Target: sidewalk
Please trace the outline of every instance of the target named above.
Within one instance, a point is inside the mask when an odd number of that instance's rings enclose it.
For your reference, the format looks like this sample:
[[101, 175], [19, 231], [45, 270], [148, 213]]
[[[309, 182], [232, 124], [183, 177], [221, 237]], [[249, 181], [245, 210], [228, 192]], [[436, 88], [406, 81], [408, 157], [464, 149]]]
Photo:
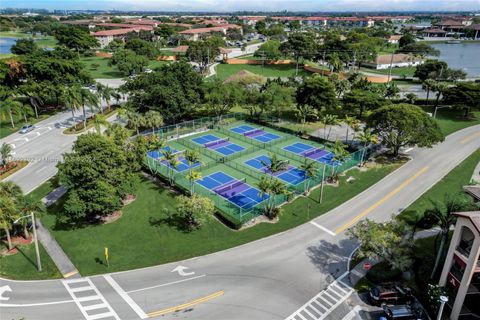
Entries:
[[[45, 249], [53, 261], [64, 278], [80, 278], [81, 276], [79, 272], [73, 264], [60, 246], [54, 238], [50, 233], [48, 229], [44, 227], [41, 221], [37, 220], [37, 232], [38, 238]], [[50, 206], [66, 193], [66, 188], [62, 186], [56, 189], [46, 196], [42, 201], [46, 206]]]

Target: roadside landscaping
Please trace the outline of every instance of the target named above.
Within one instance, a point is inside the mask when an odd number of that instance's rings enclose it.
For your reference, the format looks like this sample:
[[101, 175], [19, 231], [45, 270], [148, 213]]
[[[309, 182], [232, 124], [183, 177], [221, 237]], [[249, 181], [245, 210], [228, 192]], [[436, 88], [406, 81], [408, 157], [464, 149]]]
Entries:
[[0, 181], [4, 179], [18, 171], [28, 165], [28, 161], [12, 161], [10, 162], [4, 166], [0, 166]]
[[117, 110], [112, 106], [111, 105], [111, 110], [103, 114], [98, 113], [92, 116], [87, 118], [86, 126], [85, 126], [83, 121], [79, 122], [75, 125], [64, 130], [63, 133], [66, 134], [78, 134], [89, 130], [95, 127], [95, 117], [98, 115], [102, 116], [105, 120], [116, 114]]
[[[446, 136], [454, 132], [471, 126], [480, 124], [480, 111], [471, 112], [472, 117], [467, 119], [462, 116], [462, 112], [457, 110], [441, 109], [437, 110], [436, 119], [442, 131]], [[427, 107], [423, 109], [433, 114], [434, 110], [434, 107]]]
[[[14, 117], [15, 126], [13, 127], [11, 126], [10, 119], [0, 120], [0, 138], [3, 138], [11, 134], [16, 132], [22, 128], [25, 123], [23, 117], [20, 117], [14, 114], [13, 119]], [[38, 119], [32, 116], [27, 118], [27, 123], [34, 124], [43, 120], [47, 119], [52, 114], [40, 114]]]
[[[111, 224], [95, 225], [68, 231], [55, 223], [55, 216], [61, 209], [62, 203], [53, 206], [42, 219], [44, 225], [50, 229], [57, 240], [79, 270], [84, 275], [124, 270], [160, 264], [202, 255], [236, 246], [286, 230], [304, 223], [317, 216], [325, 213], [369, 187], [397, 168], [401, 164], [387, 164], [382, 166], [365, 171], [353, 169], [340, 179], [340, 187], [326, 186], [323, 205], [318, 204], [319, 190], [315, 189], [308, 198], [302, 197], [283, 207], [283, 213], [278, 223], [262, 223], [242, 231], [232, 231], [214, 218], [197, 230], [187, 233], [177, 228], [175, 222], [169, 220], [166, 212], [175, 210], [175, 194], [158, 184], [143, 177], [137, 193], [137, 200], [124, 208], [122, 218]], [[110, 252], [110, 267], [106, 267], [103, 256], [104, 247], [108, 247]], [[351, 175], [355, 180], [352, 184], [344, 181]]]
[[[90, 74], [92, 78], [97, 79], [108, 79], [123, 78], [125, 77], [115, 66], [108, 66], [109, 58], [98, 57], [81, 57], [80, 61], [84, 63], [86, 71]], [[154, 69], [162, 65], [169, 63], [168, 61], [163, 61], [151, 60], [147, 68]]]

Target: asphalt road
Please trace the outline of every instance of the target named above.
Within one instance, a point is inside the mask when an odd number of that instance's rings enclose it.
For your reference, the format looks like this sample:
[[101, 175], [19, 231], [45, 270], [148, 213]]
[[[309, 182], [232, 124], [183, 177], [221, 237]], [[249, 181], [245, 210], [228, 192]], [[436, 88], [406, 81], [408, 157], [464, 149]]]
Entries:
[[367, 217], [380, 221], [386, 220], [406, 207], [469, 155], [480, 147], [480, 126], [476, 125], [453, 134], [442, 143], [431, 149], [414, 149], [409, 152], [413, 159], [378, 183], [351, 200], [306, 224], [285, 232], [228, 250], [184, 261], [130, 271], [71, 280], [61, 280], [21, 282], [5, 280], [0, 280], [0, 316], [5, 319], [103, 319], [138, 319], [161, 316], [165, 319], [285, 319], [334, 280], [344, 273], [348, 256], [355, 244], [345, 238], [344, 231], [360, 219]]
[[[83, 120], [82, 110], [76, 111], [74, 117], [71, 111], [67, 111], [61, 112], [36, 124], [34, 130], [26, 134], [14, 133], [0, 140], [0, 144], [5, 142], [13, 146], [13, 159], [28, 160], [29, 164], [24, 168], [6, 178], [5, 181], [12, 181], [18, 184], [22, 189], [24, 193], [28, 193], [55, 175], [57, 171], [56, 164], [63, 159], [62, 155], [67, 152], [71, 151], [72, 146], [78, 135], [67, 135], [62, 133], [65, 129]], [[110, 121], [115, 121], [116, 115], [108, 119]], [[91, 114], [88, 110], [87, 117]]]

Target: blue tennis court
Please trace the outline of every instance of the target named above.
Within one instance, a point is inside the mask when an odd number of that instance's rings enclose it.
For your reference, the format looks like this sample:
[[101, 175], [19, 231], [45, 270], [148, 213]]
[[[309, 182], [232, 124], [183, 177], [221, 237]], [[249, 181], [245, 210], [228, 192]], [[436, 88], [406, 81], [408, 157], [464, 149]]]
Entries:
[[197, 181], [198, 184], [216, 193], [235, 205], [243, 209], [251, 209], [264, 200], [269, 198], [269, 195], [260, 196], [260, 192], [257, 188], [252, 187], [242, 180], [238, 180], [222, 172], [215, 172]]
[[283, 147], [284, 150], [291, 152], [304, 157], [309, 158], [316, 161], [330, 165], [338, 165], [341, 163], [338, 161], [333, 161], [334, 156], [331, 152], [318, 148], [312, 146], [304, 143], [294, 143], [294, 144]]
[[207, 148], [215, 151], [225, 156], [228, 156], [241, 151], [245, 149], [245, 148], [237, 144], [230, 142], [228, 138], [223, 139], [211, 134], [208, 134], [203, 136], [192, 139], [195, 143], [202, 145]]
[[[175, 168], [171, 165], [165, 160], [163, 155], [161, 151], [148, 151], [148, 156], [158, 161], [163, 165], [173, 169], [177, 171], [178, 172], [182, 172], [187, 170], [190, 169], [189, 163], [188, 162], [183, 156], [179, 155], [178, 158], [179, 163]], [[166, 146], [166, 147], [159, 149], [162, 150], [173, 150], [171, 151], [176, 154], [180, 154], [182, 153], [175, 149], [171, 149], [170, 147]], [[196, 163], [192, 164], [191, 168], [197, 167], [201, 165], [200, 161]]]
[[287, 170], [282, 171], [274, 173], [272, 173], [264, 164], [270, 165], [270, 160], [268, 156], [262, 155], [255, 158], [245, 161], [244, 163], [256, 169], [269, 174], [278, 178], [292, 185], [297, 185], [305, 180], [305, 172], [293, 166], [289, 166]]
[[266, 143], [281, 138], [281, 136], [267, 132], [262, 129], [253, 127], [248, 125], [243, 125], [233, 128], [229, 129], [236, 133], [243, 135], [248, 138], [257, 140], [258, 141]]

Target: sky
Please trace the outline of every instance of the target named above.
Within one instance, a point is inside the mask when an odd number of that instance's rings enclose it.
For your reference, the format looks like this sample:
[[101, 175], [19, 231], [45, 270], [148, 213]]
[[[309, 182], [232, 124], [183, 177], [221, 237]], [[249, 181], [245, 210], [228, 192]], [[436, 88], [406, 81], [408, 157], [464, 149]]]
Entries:
[[250, 11], [280, 11], [284, 10], [293, 11], [463, 11], [480, 10], [480, 0], [362, 0], [259, 0], [133, 0], [14, 0], [0, 0], [0, 7], [17, 8], [58, 9], [83, 10], [113, 10], [111, 9], [130, 11], [140, 10], [165, 11], [212, 11], [220, 12], [245, 10]]

